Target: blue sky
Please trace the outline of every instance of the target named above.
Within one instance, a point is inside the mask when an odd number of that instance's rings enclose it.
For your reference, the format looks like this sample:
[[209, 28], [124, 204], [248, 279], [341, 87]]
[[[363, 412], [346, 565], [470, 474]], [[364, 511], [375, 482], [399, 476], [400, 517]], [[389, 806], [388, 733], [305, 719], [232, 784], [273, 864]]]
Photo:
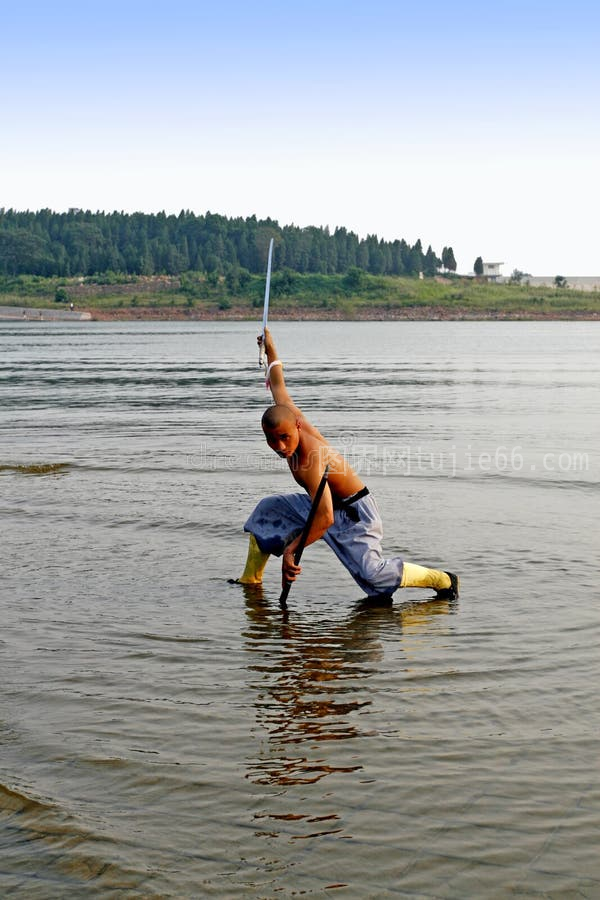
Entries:
[[0, 205], [19, 209], [68, 208], [218, 212], [228, 215], [272, 216], [282, 224], [345, 226], [359, 233], [431, 243], [438, 254], [446, 243], [453, 246], [460, 271], [470, 271], [477, 255], [535, 274], [599, 275], [600, 269], [595, 223], [599, 202], [600, 137], [598, 51], [600, 12], [592, 2], [449, 3], [331, 2], [159, 2], [38, 2], [0, 0], [0, 99], [3, 119], [0, 146]]

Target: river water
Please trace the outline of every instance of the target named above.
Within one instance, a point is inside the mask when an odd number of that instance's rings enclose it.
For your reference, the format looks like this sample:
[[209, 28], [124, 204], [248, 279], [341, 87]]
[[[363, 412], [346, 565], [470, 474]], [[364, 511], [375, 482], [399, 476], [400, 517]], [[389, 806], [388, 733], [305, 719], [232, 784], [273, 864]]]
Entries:
[[0, 325], [0, 501], [2, 536], [0, 667], [0, 895], [22, 897], [398, 897], [600, 897], [599, 638], [600, 327], [593, 323], [275, 323], [273, 328], [293, 398], [328, 437], [351, 458], [377, 499], [385, 526], [385, 551], [461, 573], [459, 602], [433, 601], [426, 591], [399, 591], [391, 608], [365, 609], [350, 577], [323, 543], [308, 548], [284, 618], [278, 609], [278, 562], [271, 560], [262, 592], [227, 583], [241, 571], [247, 543], [240, 524], [266, 493], [295, 489], [284, 465], [264, 444], [258, 422], [268, 399], [257, 365], [253, 323], [20, 323]]

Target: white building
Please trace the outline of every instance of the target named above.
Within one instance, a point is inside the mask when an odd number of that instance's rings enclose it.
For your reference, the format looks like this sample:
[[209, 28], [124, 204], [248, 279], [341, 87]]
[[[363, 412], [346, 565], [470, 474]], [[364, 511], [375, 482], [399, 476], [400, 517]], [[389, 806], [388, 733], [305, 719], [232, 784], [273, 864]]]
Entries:
[[502, 277], [502, 275], [500, 271], [500, 267], [505, 263], [501, 262], [483, 262], [483, 276], [490, 280], [495, 281]]

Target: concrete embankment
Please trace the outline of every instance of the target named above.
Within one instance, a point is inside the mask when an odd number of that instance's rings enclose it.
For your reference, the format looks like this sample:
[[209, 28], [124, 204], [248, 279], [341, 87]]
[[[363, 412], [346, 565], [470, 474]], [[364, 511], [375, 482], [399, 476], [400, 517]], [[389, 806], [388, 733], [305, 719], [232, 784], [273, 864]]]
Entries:
[[0, 321], [89, 321], [93, 318], [89, 312], [85, 312], [60, 310], [22, 306], [0, 306]]

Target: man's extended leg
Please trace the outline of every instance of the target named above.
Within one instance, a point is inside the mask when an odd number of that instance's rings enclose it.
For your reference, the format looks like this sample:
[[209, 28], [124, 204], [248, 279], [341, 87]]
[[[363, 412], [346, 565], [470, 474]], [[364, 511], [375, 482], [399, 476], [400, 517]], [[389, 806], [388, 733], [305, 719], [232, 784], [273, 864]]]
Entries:
[[458, 596], [459, 579], [455, 575], [405, 562], [399, 557], [385, 558], [382, 552], [381, 541], [383, 534], [380, 516], [374, 499], [369, 495], [353, 504], [357, 514], [348, 518], [347, 513], [336, 510], [334, 524], [323, 537], [356, 581], [367, 593], [368, 600], [389, 601], [397, 589], [407, 587], [422, 587], [435, 589], [438, 597], [451, 599]]
[[336, 510], [334, 525], [324, 534], [324, 539], [357, 583], [367, 594], [370, 599], [391, 600], [392, 595], [401, 585], [403, 563], [401, 557], [385, 558], [382, 551], [383, 528], [377, 506], [372, 495], [368, 495], [354, 502], [352, 511]]
[[443, 571], [431, 569], [404, 561], [402, 576], [400, 587], [405, 588], [411, 587], [430, 588], [434, 589], [437, 593], [443, 597], [458, 597], [459, 584], [459, 580], [458, 576]]

